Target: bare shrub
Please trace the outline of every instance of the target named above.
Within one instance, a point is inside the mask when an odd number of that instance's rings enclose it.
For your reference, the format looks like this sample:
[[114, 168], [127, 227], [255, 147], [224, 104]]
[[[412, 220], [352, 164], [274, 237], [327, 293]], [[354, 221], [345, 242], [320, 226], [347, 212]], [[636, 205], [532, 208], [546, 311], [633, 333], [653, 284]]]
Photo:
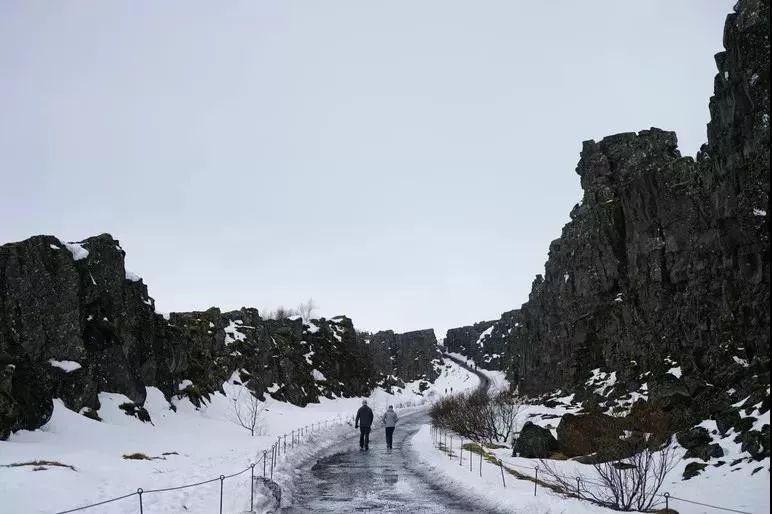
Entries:
[[434, 425], [455, 432], [460, 435], [478, 442], [494, 443], [506, 442], [515, 431], [517, 420], [522, 404], [520, 398], [513, 394], [506, 392], [499, 393], [492, 397], [485, 391], [477, 390], [473, 392], [443, 397], [434, 404], [430, 412]]
[[295, 310], [299, 316], [300, 315], [304, 322], [311, 320], [318, 306], [314, 303], [313, 298], [309, 298], [306, 302], [299, 304]]
[[516, 430], [516, 425], [523, 403], [522, 399], [515, 394], [506, 391], [502, 391], [492, 398], [487, 407], [488, 424], [493, 437], [493, 441], [506, 443]]
[[[263, 402], [259, 401], [252, 392], [245, 388], [241, 388], [237, 397], [233, 399], [234, 405], [235, 422], [240, 426], [250, 431], [252, 436], [259, 435], [264, 435], [265, 429], [262, 424], [263, 411], [265, 407]], [[246, 396], [241, 394], [246, 391]]]
[[645, 435], [633, 435], [629, 434], [619, 440], [614, 447], [608, 448], [603, 452], [606, 456], [614, 454], [625, 456], [620, 458], [606, 460], [602, 454], [597, 456], [599, 461], [592, 465], [592, 472], [588, 473], [581, 472], [565, 475], [558, 472], [553, 464], [542, 459], [542, 465], [546, 472], [546, 480], [566, 492], [609, 508], [626, 511], [648, 511], [654, 503], [667, 475], [677, 464], [673, 447], [669, 440], [662, 444], [658, 444]]

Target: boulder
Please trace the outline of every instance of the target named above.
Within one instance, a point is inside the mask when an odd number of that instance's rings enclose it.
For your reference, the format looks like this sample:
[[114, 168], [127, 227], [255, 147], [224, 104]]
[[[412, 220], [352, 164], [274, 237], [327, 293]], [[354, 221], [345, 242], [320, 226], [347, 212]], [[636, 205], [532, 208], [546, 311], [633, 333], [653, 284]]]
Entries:
[[724, 435], [733, 428], [739, 426], [741, 418], [737, 409], [733, 408], [714, 414], [713, 418], [716, 422], [717, 428], [720, 434]]
[[619, 445], [620, 438], [625, 434], [621, 419], [597, 413], [580, 415], [566, 414], [562, 418], [557, 428], [557, 439], [560, 452], [569, 457], [574, 457], [612, 450]]
[[712, 439], [707, 429], [703, 427], [694, 427], [692, 429], [680, 432], [675, 436], [680, 445], [688, 450], [702, 446], [706, 446], [712, 442]]
[[547, 458], [558, 449], [558, 442], [552, 434], [550, 430], [543, 428], [529, 421], [523, 425], [513, 450], [513, 457], [515, 452], [520, 456], [526, 458]]

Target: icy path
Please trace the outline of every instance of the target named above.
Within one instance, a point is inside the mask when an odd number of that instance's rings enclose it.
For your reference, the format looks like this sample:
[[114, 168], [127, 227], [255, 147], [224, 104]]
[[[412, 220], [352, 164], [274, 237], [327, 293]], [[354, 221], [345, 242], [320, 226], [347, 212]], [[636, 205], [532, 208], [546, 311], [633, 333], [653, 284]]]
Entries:
[[459, 513], [480, 512], [479, 508], [428, 482], [411, 467], [416, 463], [408, 442], [422, 425], [430, 421], [424, 411], [402, 418], [395, 432], [393, 450], [387, 451], [385, 447], [385, 435], [382, 427], [375, 427], [371, 436], [371, 443], [369, 452], [359, 452], [358, 437], [346, 440], [339, 452], [321, 459], [308, 471], [307, 478], [299, 483], [293, 506], [281, 511], [286, 513], [329, 512], [438, 513]]

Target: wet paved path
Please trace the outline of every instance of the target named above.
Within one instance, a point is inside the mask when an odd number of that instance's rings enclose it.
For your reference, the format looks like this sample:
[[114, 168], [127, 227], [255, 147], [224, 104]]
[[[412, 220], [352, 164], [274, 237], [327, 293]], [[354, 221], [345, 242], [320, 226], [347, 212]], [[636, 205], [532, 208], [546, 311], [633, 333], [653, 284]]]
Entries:
[[409, 439], [429, 419], [425, 414], [413, 414], [400, 420], [394, 435], [393, 450], [389, 451], [385, 449], [385, 435], [382, 427], [375, 428], [371, 434], [371, 443], [369, 452], [359, 452], [358, 437], [344, 442], [347, 447], [328, 457], [320, 459], [312, 468], [309, 478], [299, 485], [299, 490], [292, 507], [284, 509], [282, 513], [306, 513], [310, 512], [331, 513], [353, 512], [374, 513], [458, 513], [481, 512], [478, 508], [425, 481], [420, 475], [411, 469], [413, 458], [409, 449]]

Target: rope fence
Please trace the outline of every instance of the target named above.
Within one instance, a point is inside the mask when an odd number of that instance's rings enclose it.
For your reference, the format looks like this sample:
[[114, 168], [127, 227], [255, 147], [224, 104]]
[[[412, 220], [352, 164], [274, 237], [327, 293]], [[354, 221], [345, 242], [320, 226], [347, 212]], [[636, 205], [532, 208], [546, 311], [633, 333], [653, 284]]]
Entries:
[[[581, 493], [583, 485], [592, 485], [598, 487], [606, 487], [607, 484], [582, 477], [570, 477], [558, 474], [540, 467], [537, 465], [533, 466], [509, 463], [505, 467], [502, 459], [484, 451], [480, 444], [432, 425], [431, 430], [432, 440], [434, 447], [447, 453], [451, 462], [455, 457], [453, 450], [454, 437], [458, 442], [459, 453], [458, 457], [459, 465], [463, 466], [464, 441], [477, 444], [480, 449], [478, 472], [482, 478], [484, 456], [489, 457], [488, 461], [495, 467], [498, 467], [501, 475], [502, 486], [506, 488], [504, 469], [511, 471], [515, 468], [533, 473], [533, 477], [514, 477], [519, 479], [533, 481], [534, 485], [533, 494], [537, 495], [539, 485], [555, 490], [559, 488], [562, 493], [581, 499], [586, 499]], [[710, 508], [720, 511], [742, 514], [755, 514], [751, 512], [714, 505], [683, 498], [673, 496], [667, 492], [657, 495], [660, 501], [656, 505], [664, 505], [668, 510], [672, 501], [678, 501]], [[551, 484], [538, 478], [541, 470], [542, 476], [558, 478], [571, 482], [576, 481], [576, 490], [567, 490], [556, 483]], [[473, 471], [472, 461], [474, 452], [467, 450], [467, 458], [469, 462], [469, 472]]]
[[135, 492], [89, 504], [57, 512], [53, 514], [67, 514], [82, 511], [103, 505], [131, 498], [136, 498], [138, 514], [144, 514], [145, 507], [143, 497], [147, 495], [197, 487], [208, 484], [219, 482], [219, 514], [223, 513], [224, 481], [236, 477], [251, 471], [250, 492], [250, 512], [254, 509], [255, 468], [262, 462], [262, 478], [272, 480], [274, 471], [278, 463], [278, 458], [296, 447], [308, 441], [308, 436], [326, 429], [331, 426], [341, 426], [348, 421], [341, 416], [333, 418], [303, 426], [279, 436], [270, 448], [262, 450], [262, 455], [243, 469], [228, 475], [220, 475], [214, 478], [198, 482], [176, 486], [152, 489], [138, 488]]

